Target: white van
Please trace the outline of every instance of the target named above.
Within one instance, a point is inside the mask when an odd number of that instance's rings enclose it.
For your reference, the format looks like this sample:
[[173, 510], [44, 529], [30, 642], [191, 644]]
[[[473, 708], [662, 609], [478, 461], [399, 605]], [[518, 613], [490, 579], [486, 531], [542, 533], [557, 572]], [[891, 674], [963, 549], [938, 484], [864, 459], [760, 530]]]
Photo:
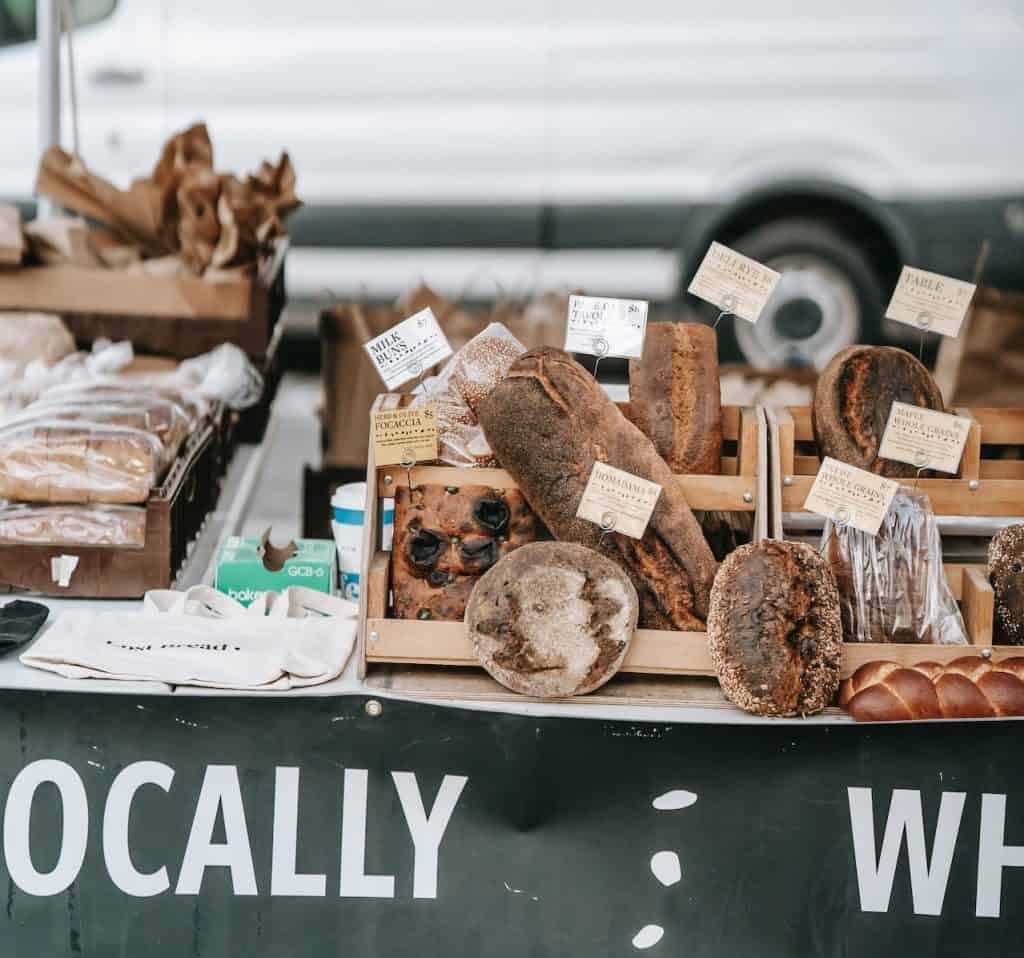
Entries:
[[[756, 327], [739, 322], [734, 345], [753, 363], [822, 362], [844, 344], [878, 337], [884, 304], [902, 262], [969, 279], [982, 239], [993, 245], [985, 281], [1024, 288], [1024, 7], [1019, 0], [860, 0], [856, 3], [817, 0], [688, 2], [684, 0], [437, 0], [376, 0], [372, 3], [290, 0], [73, 0], [81, 29], [75, 34], [82, 154], [91, 167], [121, 181], [151, 168], [164, 135], [202, 116], [210, 125], [220, 167], [242, 169], [286, 146], [293, 156], [307, 207], [296, 217], [289, 275], [293, 294], [343, 290], [346, 275], [381, 293], [407, 285], [431, 264], [475, 264], [512, 275], [544, 250], [560, 264], [551, 278], [599, 292], [661, 296], [681, 293], [712, 238], [720, 240], [786, 272], [777, 294]], [[0, 197], [28, 199], [36, 160], [34, 0], [0, 0]]]

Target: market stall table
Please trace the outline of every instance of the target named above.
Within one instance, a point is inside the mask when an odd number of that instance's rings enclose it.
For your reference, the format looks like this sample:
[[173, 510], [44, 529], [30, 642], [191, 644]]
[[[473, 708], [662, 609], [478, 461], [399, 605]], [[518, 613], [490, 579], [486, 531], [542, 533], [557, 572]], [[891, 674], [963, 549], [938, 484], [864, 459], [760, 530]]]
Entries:
[[[1012, 758], [1018, 726], [1008, 721], [857, 726], [835, 708], [808, 719], [762, 720], [728, 706], [711, 679], [672, 679], [678, 705], [645, 705], [637, 694], [649, 680], [616, 681], [631, 692], [618, 704], [488, 701], [451, 690], [435, 694], [394, 675], [359, 681], [354, 657], [336, 681], [301, 691], [242, 694], [148, 683], [73, 681], [23, 667], [9, 655], [0, 660], [1, 709], [9, 734], [0, 742], [7, 888], [4, 934], [14, 954], [317, 954], [339, 946], [360, 954], [631, 954], [643, 950], [712, 954], [807, 955], [900, 951], [952, 955], [970, 947], [1001, 955], [1020, 943], [1020, 773]], [[178, 584], [209, 580], [218, 541], [242, 528], [270, 444], [244, 448], [230, 470], [221, 509], [208, 523]], [[84, 603], [44, 599], [55, 615]]]

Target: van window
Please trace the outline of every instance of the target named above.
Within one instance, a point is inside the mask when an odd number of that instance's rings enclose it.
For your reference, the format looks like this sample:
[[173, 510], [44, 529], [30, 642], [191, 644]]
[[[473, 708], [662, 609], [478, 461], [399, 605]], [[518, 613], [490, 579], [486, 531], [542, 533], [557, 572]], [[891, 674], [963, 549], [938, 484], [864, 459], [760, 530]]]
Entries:
[[[36, 0], [0, 0], [0, 48], [32, 41], [36, 39]], [[110, 16], [115, 10], [118, 0], [72, 0], [71, 4], [76, 27], [86, 26], [100, 21]]]

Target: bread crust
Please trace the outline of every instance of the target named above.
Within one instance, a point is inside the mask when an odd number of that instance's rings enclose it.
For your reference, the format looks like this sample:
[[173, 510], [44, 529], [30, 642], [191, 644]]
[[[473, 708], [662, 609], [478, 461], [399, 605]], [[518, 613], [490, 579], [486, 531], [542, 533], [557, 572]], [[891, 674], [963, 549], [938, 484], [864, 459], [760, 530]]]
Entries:
[[518, 693], [547, 698], [586, 694], [603, 685], [619, 670], [636, 627], [639, 608], [636, 592], [624, 571], [616, 563], [585, 547], [562, 541], [529, 544], [502, 559], [482, 577], [470, 597], [467, 613], [467, 629], [481, 664], [499, 683]]
[[839, 684], [842, 642], [838, 592], [829, 567], [816, 551], [807, 545], [766, 539], [760, 543], [741, 546], [724, 561], [714, 582], [708, 625], [709, 650], [724, 694], [736, 705], [755, 714], [771, 716], [806, 715], [819, 711], [829, 704]]
[[893, 401], [944, 412], [942, 395], [927, 369], [910, 353], [897, 347], [857, 345], [838, 352], [819, 376], [812, 409], [812, 426], [820, 457], [830, 457], [876, 474], [892, 478], [913, 478], [918, 473], [914, 465], [878, 458], [877, 454]]
[[704, 324], [660, 322], [648, 324], [642, 358], [629, 360], [629, 386], [631, 419], [652, 442], [673, 472], [679, 474], [720, 474], [723, 440], [720, 384], [716, 333]]

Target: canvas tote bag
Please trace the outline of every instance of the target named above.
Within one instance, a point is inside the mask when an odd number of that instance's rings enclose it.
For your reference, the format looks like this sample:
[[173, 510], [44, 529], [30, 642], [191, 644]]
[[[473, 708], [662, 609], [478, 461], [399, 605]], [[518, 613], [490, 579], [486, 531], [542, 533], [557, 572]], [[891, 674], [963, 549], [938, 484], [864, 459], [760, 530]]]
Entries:
[[187, 591], [157, 590], [146, 593], [142, 610], [79, 610], [64, 612], [21, 657], [22, 663], [67, 677], [116, 679], [244, 690], [282, 690], [324, 683], [340, 675], [355, 643], [357, 603], [297, 586], [278, 593], [264, 593], [249, 608], [207, 586], [197, 586]]

